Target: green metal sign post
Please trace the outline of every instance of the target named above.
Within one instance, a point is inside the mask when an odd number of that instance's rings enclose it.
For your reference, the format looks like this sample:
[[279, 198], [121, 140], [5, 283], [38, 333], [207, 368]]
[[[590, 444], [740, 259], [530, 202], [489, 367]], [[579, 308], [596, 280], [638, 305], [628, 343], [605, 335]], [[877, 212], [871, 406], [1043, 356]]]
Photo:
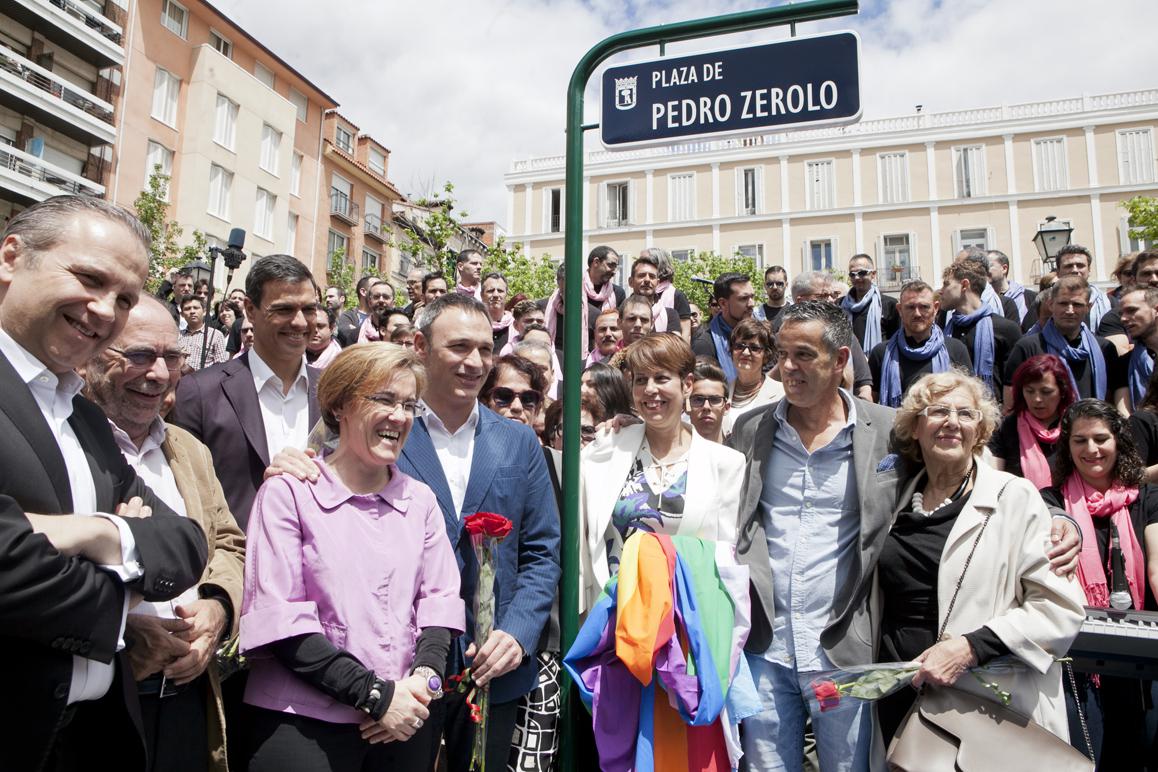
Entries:
[[[565, 210], [565, 308], [574, 310], [587, 301], [583, 292], [583, 272], [586, 268], [586, 256], [582, 254], [583, 208], [584, 132], [598, 125], [582, 125], [586, 84], [598, 65], [616, 53], [657, 44], [662, 56], [667, 43], [777, 26], [819, 20], [858, 13], [858, 0], [810, 0], [799, 3], [676, 23], [624, 32], [608, 37], [590, 49], [577, 64], [570, 79], [567, 96]], [[564, 336], [564, 421], [563, 480], [561, 614], [562, 650], [567, 651], [578, 632], [580, 538], [579, 509], [580, 392], [578, 385], [586, 352], [581, 351], [582, 315], [573, 311], [565, 316]], [[576, 772], [573, 704], [570, 681], [564, 677], [562, 701], [560, 769], [564, 772]]]

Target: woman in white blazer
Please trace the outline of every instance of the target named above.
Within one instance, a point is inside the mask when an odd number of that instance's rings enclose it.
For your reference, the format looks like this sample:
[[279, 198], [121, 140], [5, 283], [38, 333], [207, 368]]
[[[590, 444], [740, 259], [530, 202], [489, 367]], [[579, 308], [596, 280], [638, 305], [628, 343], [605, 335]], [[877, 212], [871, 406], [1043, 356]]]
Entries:
[[623, 541], [635, 530], [684, 535], [733, 544], [737, 537], [739, 495], [746, 458], [739, 452], [701, 438], [682, 418], [684, 406], [692, 387], [695, 358], [689, 345], [680, 336], [655, 332], [637, 341], [624, 352], [634, 405], [643, 422], [600, 436], [582, 452], [580, 509], [584, 540], [581, 568], [583, 610], [590, 608], [616, 570]]
[[[1056, 575], [1046, 554], [1050, 544], [1051, 515], [1031, 482], [994, 469], [979, 459], [1000, 415], [981, 380], [953, 371], [925, 376], [911, 387], [898, 412], [894, 429], [897, 448], [914, 471], [900, 498], [894, 521], [878, 562], [874, 596], [874, 615], [879, 621], [879, 661], [922, 661], [915, 684], [952, 685], [992, 699], [994, 694], [966, 674], [968, 668], [1010, 654], [1026, 666], [991, 678], [1012, 694], [1011, 706], [1065, 740], [1069, 739], [1061, 666], [1054, 660], [1065, 655], [1084, 618], [1082, 590], [1073, 578]], [[911, 689], [878, 702], [878, 715], [885, 744], [889, 742], [917, 694]], [[946, 623], [946, 615], [971, 551], [973, 555]], [[946, 625], [944, 639], [936, 640], [942, 625]]]

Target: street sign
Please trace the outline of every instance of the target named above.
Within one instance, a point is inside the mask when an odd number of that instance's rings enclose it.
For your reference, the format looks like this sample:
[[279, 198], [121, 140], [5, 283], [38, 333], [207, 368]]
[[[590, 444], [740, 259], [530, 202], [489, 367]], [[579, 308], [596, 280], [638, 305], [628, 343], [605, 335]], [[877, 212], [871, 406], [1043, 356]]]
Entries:
[[730, 133], [756, 133], [785, 128], [853, 122], [860, 118], [859, 67], [859, 37], [851, 31], [818, 36], [795, 38], [770, 44], [678, 57], [668, 57], [606, 69], [602, 78], [601, 141], [609, 148], [665, 142]]

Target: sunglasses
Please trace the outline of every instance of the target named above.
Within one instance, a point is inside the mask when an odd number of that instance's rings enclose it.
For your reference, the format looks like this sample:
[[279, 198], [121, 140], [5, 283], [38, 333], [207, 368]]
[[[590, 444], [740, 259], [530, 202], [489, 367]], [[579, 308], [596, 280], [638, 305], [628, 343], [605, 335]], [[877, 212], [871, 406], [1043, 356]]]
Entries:
[[689, 402], [692, 408], [699, 409], [703, 407], [707, 404], [714, 408], [722, 406], [725, 401], [725, 397], [718, 395], [694, 395], [689, 397]]
[[764, 284], [768, 288], [781, 288], [786, 286], [786, 282], [782, 281], [769, 281]]
[[543, 397], [539, 391], [530, 389], [519, 392], [506, 387], [495, 387], [491, 393], [491, 400], [497, 407], [504, 408], [509, 407], [518, 398], [523, 408], [529, 410], [534, 410], [542, 403]]
[[865, 278], [869, 276], [873, 271], [861, 269], [863, 270], [850, 271], [849, 276], [856, 279]]
[[755, 354], [764, 352], [765, 347], [758, 343], [751, 342], [747, 343], [737, 343], [731, 346], [731, 351], [734, 353], [748, 353]]

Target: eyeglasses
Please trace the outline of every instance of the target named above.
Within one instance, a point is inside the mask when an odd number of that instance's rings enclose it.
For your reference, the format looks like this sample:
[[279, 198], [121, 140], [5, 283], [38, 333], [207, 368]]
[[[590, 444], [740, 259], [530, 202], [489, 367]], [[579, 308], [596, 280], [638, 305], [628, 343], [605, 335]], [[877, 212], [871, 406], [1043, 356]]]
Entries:
[[179, 371], [188, 357], [185, 352], [172, 351], [158, 352], [154, 350], [144, 349], [125, 350], [109, 347], [108, 350], [118, 354], [128, 361], [134, 367], [151, 367], [158, 358], [163, 359], [167, 368], [171, 371]]
[[542, 402], [543, 396], [538, 390], [529, 389], [518, 392], [506, 387], [495, 387], [491, 393], [491, 399], [496, 406], [502, 408], [509, 407], [518, 397], [523, 408], [529, 410], [535, 410]]
[[981, 420], [981, 411], [973, 408], [956, 408], [951, 406], [935, 404], [927, 406], [919, 414], [931, 420], [940, 421], [948, 420], [951, 415], [955, 415], [957, 420], [963, 424], [975, 424]]
[[419, 408], [417, 401], [410, 400], [404, 401], [398, 400], [390, 395], [372, 395], [363, 397], [368, 401], [375, 403], [383, 407], [390, 413], [396, 413], [400, 407], [404, 416], [410, 418], [415, 418]]
[[861, 279], [869, 276], [874, 272], [870, 270], [860, 269], [862, 270], [850, 271], [849, 274], [850, 278]]
[[689, 397], [689, 403], [693, 409], [698, 409], [702, 408], [707, 404], [714, 408], [722, 406], [725, 401], [725, 397], [718, 395], [693, 395]]
[[734, 353], [750, 353], [755, 354], [762, 353], [765, 349], [761, 344], [754, 342], [750, 342], [748, 343], [739, 343], [732, 345], [731, 350]]
[[765, 282], [765, 287], [770, 288], [782, 288], [786, 286], [786, 281], [778, 281], [772, 280]]

